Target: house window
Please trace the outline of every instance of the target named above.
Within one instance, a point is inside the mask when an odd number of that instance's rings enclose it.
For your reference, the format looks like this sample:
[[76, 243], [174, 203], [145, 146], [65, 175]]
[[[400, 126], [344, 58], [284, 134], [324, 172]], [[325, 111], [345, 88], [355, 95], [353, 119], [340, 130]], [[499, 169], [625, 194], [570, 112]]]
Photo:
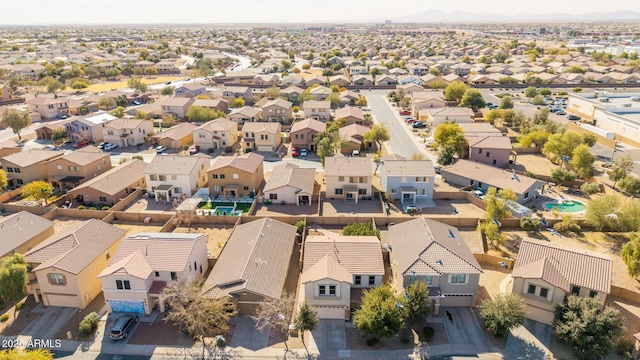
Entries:
[[535, 295], [536, 291], [536, 286], [531, 284], [529, 284], [527, 292], [527, 294]]
[[547, 288], [543, 288], [541, 287], [539, 296], [544, 298], [546, 299], [548, 295], [549, 289]]
[[17, 184], [21, 185], [24, 184], [23, 180], [21, 179], [16, 179]]
[[174, 187], [174, 193], [179, 194], [183, 193], [182, 192], [182, 191], [181, 187]]
[[335, 195], [342, 195], [343, 193], [343, 189], [335, 189]]
[[277, 200], [277, 198], [278, 198], [276, 193], [273, 193], [269, 194], [270, 201], [271, 200]]
[[391, 191], [392, 194], [396, 194], [397, 192], [398, 191], [394, 188], [392, 188]]
[[173, 280], [177, 280], [177, 273], [175, 272], [171, 272], [170, 274], [172, 282]]
[[121, 290], [126, 289], [124, 290], [129, 290], [131, 289], [130, 282], [129, 280], [116, 280], [116, 285], [117, 289]]
[[336, 286], [334, 285], [330, 285], [329, 288], [329, 295], [335, 296], [336, 294]]
[[403, 199], [411, 199], [411, 194], [409, 193], [403, 193]]
[[356, 286], [357, 285], [361, 285], [361, 277], [360, 275], [356, 275], [355, 278], [354, 282]]
[[573, 285], [571, 289], [571, 294], [574, 295], [578, 296], [580, 292], [581, 288], [579, 286]]
[[232, 175], [233, 179], [238, 179], [239, 177], [240, 176], [236, 173], [235, 173]]
[[598, 294], [598, 292], [594, 290], [590, 290], [589, 295], [590, 298], [595, 298]]
[[248, 191], [249, 189], [249, 187], [248, 186], [244, 186], [243, 189], [244, 191]]
[[495, 158], [492, 162], [493, 165], [496, 165], [497, 164], [497, 160]]
[[220, 179], [225, 179], [226, 177], [226, 175], [224, 174], [220, 174]]
[[466, 282], [466, 274], [452, 274], [451, 277], [451, 284], [465, 284]]
[[73, 166], [68, 166], [68, 171], [71, 172], [73, 171]]
[[481, 147], [479, 150], [478, 148], [478, 153], [481, 154], [482, 154], [483, 150]]
[[319, 288], [319, 295], [321, 296], [325, 296], [326, 294], [326, 286], [324, 285], [320, 285]]
[[65, 278], [63, 274], [56, 274], [50, 273], [52, 274], [48, 274], [49, 282], [53, 285], [65, 285]]
[[220, 186], [216, 185], [214, 187], [214, 192], [219, 192], [220, 190]]
[[177, 175], [171, 175], [171, 180], [177, 180]]
[[359, 177], [359, 183], [366, 183], [366, 178], [364, 177]]
[[149, 175], [150, 182], [151, 181], [157, 181], [157, 175]]
[[57, 170], [61, 171], [62, 169], [62, 165], [57, 164], [59, 165], [57, 165]]
[[432, 284], [432, 276], [427, 276], [426, 275], [425, 280], [427, 286], [431, 286]]
[[487, 152], [486, 155], [487, 158], [490, 157], [490, 152]]
[[218, 175], [216, 174], [212, 174], [212, 179], [217, 179], [218, 177]]
[[103, 203], [106, 203], [107, 202], [107, 198], [103, 196], [99, 196], [99, 201]]
[[349, 180], [350, 183], [357, 183], [358, 178], [356, 177], [350, 177]]
[[529, 192], [526, 192], [523, 197], [525, 199], [527, 199], [529, 196]]
[[160, 275], [159, 271], [155, 271], [155, 275], [154, 273], [155, 277], [159, 277]]
[[339, 182], [344, 182], [344, 176], [339, 176], [338, 179]]
[[166, 181], [166, 175], [158, 175], [159, 182], [160, 181]]
[[369, 276], [368, 280], [368, 284], [371, 285], [375, 285], [375, 276]]
[[367, 195], [367, 189], [358, 189], [358, 194], [361, 195]]

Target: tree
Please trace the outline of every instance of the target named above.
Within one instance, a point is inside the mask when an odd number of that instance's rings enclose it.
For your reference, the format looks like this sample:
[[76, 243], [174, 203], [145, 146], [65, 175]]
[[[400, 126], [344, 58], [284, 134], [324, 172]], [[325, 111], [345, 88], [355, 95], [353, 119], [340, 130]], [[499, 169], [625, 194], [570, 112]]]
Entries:
[[159, 74], [158, 73], [158, 69], [154, 66], [149, 66], [144, 69], [144, 74], [148, 76], [155, 75]]
[[627, 268], [628, 274], [632, 277], [636, 278], [640, 273], [640, 234], [636, 233], [633, 233], [629, 242], [625, 243], [622, 247], [621, 254], [622, 259], [625, 264]]
[[54, 94], [58, 91], [66, 89], [66, 85], [57, 80], [54, 79], [50, 77], [45, 77], [38, 82], [38, 85], [43, 86], [47, 88], [47, 92]]
[[135, 117], [137, 119], [143, 119], [141, 120], [147, 119], [148, 114], [145, 112], [137, 109]]
[[295, 295], [284, 292], [280, 298], [278, 299], [268, 297], [258, 304], [255, 314], [251, 317], [256, 323], [256, 329], [263, 330], [269, 328], [279, 328], [282, 333], [286, 332], [290, 323], [294, 305], [295, 305]]
[[316, 310], [314, 309], [305, 301], [299, 306], [298, 312], [296, 316], [294, 325], [296, 330], [301, 333], [301, 338], [304, 339], [304, 331], [311, 331], [315, 330], [318, 325], [319, 319], [318, 319]]
[[355, 105], [361, 107], [367, 106], [368, 102], [365, 96], [360, 95], [356, 101], [355, 100]]
[[232, 103], [232, 106], [235, 108], [240, 108], [244, 106], [245, 106], [245, 102], [243, 98], [235, 98]]
[[382, 143], [390, 140], [390, 136], [387, 128], [385, 124], [381, 123], [379, 124], [374, 124], [369, 131], [365, 132], [364, 136], [365, 140], [370, 141], [375, 141], [378, 149], [382, 149]]
[[161, 95], [168, 96], [173, 95], [174, 91], [175, 88], [172, 86], [166, 86], [162, 88], [160, 92], [161, 92]]
[[21, 136], [20, 134], [22, 130], [29, 127], [32, 123], [31, 118], [28, 111], [22, 111], [15, 109], [11, 108], [7, 108], [4, 112], [0, 125], [6, 128], [11, 128], [14, 134], [18, 135], [18, 142], [22, 141], [21, 140]]
[[542, 151], [552, 162], [556, 163], [564, 164], [565, 162], [564, 158], [570, 157], [575, 149], [580, 145], [583, 144], [583, 138], [581, 134], [573, 131], [565, 131], [567, 132], [554, 134], [550, 136], [544, 146]]
[[327, 97], [327, 101], [329, 101], [332, 108], [334, 109], [338, 107], [341, 101], [341, 99], [338, 93], [332, 93]]
[[374, 175], [376, 174], [378, 169], [382, 162], [382, 157], [381, 150], [378, 150], [373, 154], [372, 159], [376, 167], [375, 167], [374, 171]]
[[8, 180], [6, 172], [4, 170], [0, 169], [0, 193], [8, 184]]
[[221, 118], [227, 116], [224, 112], [216, 110], [210, 108], [206, 108], [199, 106], [190, 106], [185, 116], [188, 120], [198, 122], [206, 122], [210, 120]]
[[367, 222], [365, 223], [352, 223], [344, 226], [342, 230], [341, 234], [345, 236], [375, 236], [380, 238], [380, 231], [374, 227], [372, 223]]
[[489, 243], [494, 249], [498, 249], [507, 239], [506, 234], [500, 231], [500, 227], [494, 222], [485, 220], [478, 223], [477, 230], [485, 236]]
[[46, 207], [47, 204], [47, 200], [52, 193], [54, 189], [52, 184], [48, 182], [44, 181], [33, 181], [21, 187], [21, 197], [26, 198], [32, 199], [38, 201], [44, 201]]
[[165, 300], [168, 310], [164, 321], [170, 321], [179, 327], [182, 331], [187, 333], [196, 339], [201, 339], [203, 346], [203, 359], [206, 346], [205, 339], [207, 337], [228, 333], [229, 327], [228, 320], [237, 314], [237, 308], [235, 303], [229, 297], [222, 297], [217, 299], [206, 297], [202, 291], [202, 285], [200, 281], [184, 276], [170, 282], [166, 285], [161, 294], [161, 298]]
[[509, 96], [503, 96], [500, 103], [500, 109], [513, 109], [514, 105], [512, 98]]
[[640, 177], [630, 174], [621, 181], [620, 186], [622, 190], [631, 195], [633, 200], [640, 195]]
[[140, 80], [142, 79], [135, 77], [133, 77], [129, 79], [127, 83], [129, 88], [131, 88], [138, 92], [142, 92], [143, 93], [147, 91], [148, 89], [148, 85]]
[[531, 103], [534, 105], [540, 106], [541, 105], [545, 105], [545, 101], [543, 97], [540, 95], [536, 95], [532, 98]]
[[485, 219], [489, 221], [499, 220], [499, 221], [507, 217], [509, 213], [508, 201], [516, 201], [517, 197], [513, 190], [507, 189], [502, 189], [498, 191], [493, 187], [489, 187], [483, 200], [486, 207]]
[[50, 350], [42, 348], [28, 350], [24, 349], [12, 348], [14, 349], [9, 349], [0, 351], [0, 360], [50, 360], [54, 359], [53, 354]]
[[129, 105], [129, 100], [125, 94], [124, 94], [117, 96], [116, 100], [115, 98], [116, 104], [117, 106], [126, 107]]
[[608, 173], [609, 178], [614, 181], [613, 187], [615, 190], [617, 182], [624, 179], [629, 174], [633, 167], [633, 161], [629, 155], [625, 156], [625, 157], [617, 159], [613, 164]]
[[74, 79], [71, 83], [70, 87], [75, 90], [81, 90], [86, 88], [90, 86], [90, 84], [87, 80], [81, 79]]
[[524, 217], [520, 219], [520, 224], [521, 228], [527, 231], [538, 231], [540, 226], [540, 221], [536, 219], [533, 219], [528, 217]]
[[536, 96], [537, 95], [537, 91], [536, 87], [532, 86], [530, 86], [525, 89], [524, 93], [527, 98], [532, 98]]
[[526, 303], [523, 298], [515, 294], [500, 294], [493, 300], [486, 300], [481, 303], [480, 308], [480, 314], [488, 331], [497, 337], [501, 337], [506, 334], [511, 329], [523, 324], [526, 313]]
[[102, 108], [104, 108], [108, 111], [111, 108], [117, 105], [115, 100], [114, 99], [110, 97], [102, 96], [98, 102], [98, 106]]
[[444, 91], [445, 99], [449, 101], [461, 101], [466, 92], [468, 88], [465, 83], [459, 82], [453, 82], [446, 86]]
[[64, 128], [57, 128], [52, 131], [52, 133], [51, 138], [53, 143], [59, 143], [64, 142], [64, 140], [68, 138], [68, 134], [66, 129]]
[[544, 88], [539, 91], [539, 93], [540, 95], [545, 96], [550, 96], [552, 93], [551, 89], [547, 88]]
[[330, 136], [326, 133], [318, 134], [314, 140], [316, 147], [316, 153], [320, 158], [323, 168], [325, 163], [325, 159], [327, 156], [331, 156], [335, 154], [334, 149], [333, 142]]
[[124, 118], [125, 116], [126, 110], [124, 107], [120, 106], [118, 106], [118, 107], [110, 112], [110, 114], [119, 118]]
[[465, 107], [470, 107], [475, 111], [478, 109], [486, 107], [486, 103], [483, 98], [479, 90], [475, 89], [468, 89], [464, 94], [460, 103], [460, 106]]
[[601, 192], [601, 189], [599, 184], [595, 183], [585, 183], [580, 186], [580, 190], [584, 193], [588, 195], [593, 195]]
[[439, 151], [437, 159], [437, 163], [440, 165], [445, 166], [451, 164], [455, 159], [456, 150], [454, 146], [448, 144], [443, 146], [439, 147]]
[[604, 229], [614, 230], [619, 228], [618, 217], [618, 213], [620, 206], [620, 201], [618, 197], [613, 195], [602, 195], [590, 200], [587, 204], [587, 208], [586, 212], [587, 222], [597, 230], [600, 231]]
[[0, 260], [0, 303], [2, 303], [19, 299], [24, 296], [26, 280], [27, 280], [27, 263], [23, 255], [16, 253], [12, 255], [4, 258]]
[[564, 169], [560, 167], [555, 167], [552, 171], [550, 175], [551, 180], [556, 183], [562, 185], [571, 182], [575, 180], [577, 175], [576, 173], [570, 170]]
[[432, 301], [428, 297], [429, 291], [426, 282], [420, 281], [415, 281], [406, 288], [406, 291], [404, 305], [406, 309], [408, 322], [420, 319], [424, 319], [431, 314], [431, 305]]
[[563, 303], [557, 306], [554, 319], [556, 336], [559, 340], [566, 342], [572, 347], [577, 358], [586, 360], [604, 358], [611, 349], [614, 341], [623, 333], [623, 320], [619, 310], [604, 305], [596, 298], [574, 296], [572, 295]]
[[365, 290], [361, 299], [361, 306], [355, 310], [353, 317], [353, 325], [362, 331], [374, 337], [389, 337], [397, 334], [405, 325], [406, 312], [402, 303], [402, 298], [395, 295], [392, 289], [387, 285], [384, 285]]
[[460, 126], [454, 122], [446, 122], [437, 126], [434, 135], [434, 139], [438, 145], [441, 149], [446, 146], [451, 146], [457, 155], [462, 155], [467, 145], [463, 132]]
[[593, 164], [595, 160], [595, 156], [591, 152], [589, 146], [582, 144], [573, 149], [572, 156], [570, 163], [579, 177], [586, 180], [592, 177], [593, 173]]
[[525, 134], [521, 135], [517, 137], [519, 144], [524, 147], [529, 147], [533, 145], [537, 147], [542, 146], [545, 144], [551, 134], [547, 130], [538, 129]]
[[266, 97], [273, 99], [280, 97], [280, 92], [279, 88], [274, 85], [267, 89], [265, 92]]

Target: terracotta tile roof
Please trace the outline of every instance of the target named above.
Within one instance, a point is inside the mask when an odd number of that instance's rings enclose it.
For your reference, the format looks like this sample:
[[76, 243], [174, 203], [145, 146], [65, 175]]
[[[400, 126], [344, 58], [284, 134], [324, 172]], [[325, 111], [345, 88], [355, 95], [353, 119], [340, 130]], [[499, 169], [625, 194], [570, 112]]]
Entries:
[[364, 275], [384, 275], [384, 267], [380, 242], [376, 236], [346, 236], [326, 231], [324, 236], [310, 235], [305, 239], [304, 250], [304, 258], [303, 273], [308, 270], [321, 259], [327, 255], [336, 261], [349, 272], [355, 275], [359, 274]]
[[216, 298], [242, 291], [247, 291], [259, 295], [272, 298], [280, 298], [287, 274], [291, 256], [295, 241], [296, 228], [291, 225], [267, 218], [236, 226], [225, 246], [210, 275], [203, 286], [203, 290], [206, 296]]
[[371, 158], [365, 157], [348, 157], [338, 155], [325, 158], [325, 176], [373, 176], [373, 170]]
[[0, 258], [6, 255], [10, 255], [12, 251], [31, 239], [46, 231], [54, 226], [54, 222], [26, 211], [22, 211], [17, 213], [2, 217], [0, 217]]
[[[141, 160], [137, 159], [134, 159], [122, 165], [117, 166], [98, 176], [93, 178], [69, 191], [71, 194], [80, 193], [85, 189], [91, 188], [106, 194], [114, 194], [118, 192], [140, 178], [144, 177], [144, 172], [148, 165], [148, 164]], [[127, 179], [127, 181], [123, 181], [123, 179]]]
[[408, 275], [414, 272], [418, 275], [438, 275], [456, 273], [477, 274], [482, 272], [481, 267], [469, 249], [457, 228], [427, 218], [420, 218], [393, 225], [389, 227], [392, 248], [391, 253], [398, 265], [401, 274]]
[[290, 186], [298, 189], [298, 192], [313, 194], [315, 183], [315, 168], [300, 168], [299, 166], [287, 162], [274, 167], [269, 178], [266, 183], [263, 192], [273, 191], [274, 190], [286, 186]]
[[255, 173], [263, 162], [264, 156], [252, 152], [235, 157], [218, 157], [207, 171], [208, 172], [214, 171], [226, 167], [230, 167], [250, 173]]
[[611, 279], [611, 270], [612, 262], [610, 258], [604, 254], [572, 247], [555, 244], [545, 241], [530, 238], [526, 238], [522, 240], [512, 277], [527, 278], [540, 278], [555, 286], [562, 288], [566, 291], [570, 291], [570, 284], [606, 293], [610, 293]]
[[511, 189], [517, 194], [521, 194], [528, 190], [536, 183], [541, 183], [537, 180], [523, 175], [519, 175], [515, 179], [512, 171], [508, 171], [496, 168], [492, 166], [472, 161], [460, 159], [453, 164], [446, 167], [442, 168], [443, 177], [450, 173], [456, 175], [466, 178], [475, 180], [494, 187], [502, 189]]
[[323, 279], [330, 279], [342, 282], [353, 283], [353, 274], [345, 269], [335, 258], [329, 255], [325, 255], [312, 266], [302, 273], [301, 278], [301, 283], [306, 283], [311, 281], [315, 281]]
[[321, 121], [309, 118], [304, 120], [298, 121], [293, 124], [291, 128], [290, 133], [294, 133], [301, 130], [307, 129], [311, 129], [317, 132], [322, 132], [326, 131], [326, 123]]
[[98, 275], [98, 278], [114, 274], [126, 275], [142, 279], [146, 279], [151, 274], [153, 270], [140, 251], [136, 250], [117, 262], [111, 262], [109, 266]]
[[98, 256], [103, 256], [105, 251], [114, 243], [120, 240], [127, 231], [95, 219], [91, 219], [81, 223], [64, 228], [24, 255], [29, 263], [39, 264], [34, 271], [53, 266], [77, 275], [81, 271]]
[[435, 176], [435, 172], [433, 164], [430, 160], [384, 160], [383, 163], [381, 172], [382, 176], [431, 176]]

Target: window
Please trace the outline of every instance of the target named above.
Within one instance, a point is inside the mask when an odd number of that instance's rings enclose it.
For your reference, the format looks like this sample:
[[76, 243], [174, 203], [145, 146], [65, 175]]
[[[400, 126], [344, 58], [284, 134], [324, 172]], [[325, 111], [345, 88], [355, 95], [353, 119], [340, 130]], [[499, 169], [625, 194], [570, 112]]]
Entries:
[[359, 183], [366, 183], [366, 177], [359, 177]]
[[403, 199], [411, 199], [411, 194], [409, 193], [403, 193]]
[[129, 280], [116, 280], [116, 285], [117, 289], [122, 290], [129, 290], [131, 289], [130, 282]]
[[324, 296], [326, 295], [326, 286], [324, 285], [320, 285], [319, 288], [319, 295]]
[[367, 189], [358, 189], [358, 194], [361, 195], [367, 195]]
[[527, 294], [530, 294], [535, 295], [536, 291], [536, 286], [531, 284], [529, 284], [527, 292]]
[[220, 190], [220, 186], [216, 185], [214, 187], [214, 192], [219, 192]]
[[220, 174], [220, 179], [225, 179], [226, 177], [226, 175], [224, 174]]
[[16, 183], [20, 185], [24, 184], [23, 180], [21, 179], [16, 179]]
[[478, 148], [478, 153], [481, 154], [482, 154], [483, 150], [481, 147], [479, 150]]
[[79, 167], [75, 166], [74, 169], [75, 172], [79, 172]]
[[171, 175], [171, 180], [177, 180], [177, 175]]
[[329, 295], [335, 296], [336, 294], [336, 286], [334, 285], [330, 285], [329, 288]]
[[371, 285], [375, 285], [375, 276], [369, 276], [368, 280], [368, 284]]
[[171, 280], [177, 280], [177, 273], [175, 272], [171, 272], [171, 274], [170, 272]]
[[427, 276], [426, 275], [425, 280], [427, 286], [431, 286], [432, 284], [432, 276]]
[[150, 182], [151, 181], [157, 181], [157, 175], [149, 175]]
[[338, 179], [339, 182], [344, 182], [344, 176], [339, 176]]
[[249, 189], [249, 187], [248, 186], [244, 186], [243, 189], [244, 191], [248, 191]]
[[232, 175], [233, 179], [238, 179], [239, 177], [240, 176], [236, 173], [235, 173]]
[[57, 170], [61, 171], [62, 169], [62, 165], [58, 164], [57, 166]]
[[107, 202], [107, 198], [103, 196], [99, 196], [99, 201], [103, 203], [106, 203]]
[[101, 171], [101, 167], [102, 168], [100, 164], [97, 165], [99, 171], [100, 169]]
[[542, 288], [541, 287], [539, 296], [545, 298], [545, 299], [547, 298], [549, 289], [547, 288]]
[[218, 175], [216, 174], [212, 174], [212, 179], [217, 179], [218, 177]]
[[350, 183], [357, 183], [357, 179], [359, 178], [356, 177], [350, 177], [349, 180]]
[[360, 275], [356, 275], [355, 278], [355, 282], [354, 280], [355, 285], [361, 285], [361, 277]]
[[598, 294], [598, 292], [594, 290], [590, 290], [589, 295], [590, 298], [595, 298]]
[[199, 138], [203, 138], [202, 139], [206, 138], [206, 137], [205, 133], [199, 133]]
[[160, 181], [166, 181], [166, 175], [158, 175], [159, 182]]
[[490, 157], [490, 152], [487, 152], [486, 155], [487, 158]]
[[277, 200], [278, 196], [277, 198], [277, 194], [272, 193], [270, 194], [269, 195], [270, 200]]
[[159, 277], [160, 275], [159, 271], [155, 271], [155, 275], [154, 273], [155, 277]]
[[68, 171], [71, 172], [73, 171], [73, 166], [68, 166]]
[[392, 194], [396, 194], [397, 192], [398, 191], [394, 188], [392, 188], [391, 191]]
[[342, 195], [343, 193], [343, 189], [335, 189], [335, 195]]
[[466, 274], [452, 274], [451, 277], [451, 284], [465, 284], [466, 282]]
[[580, 292], [581, 288], [579, 286], [573, 285], [571, 289], [571, 294], [574, 295], [578, 296]]
[[177, 194], [181, 194], [182, 192], [182, 191], [181, 187], [174, 187], [174, 193]]
[[529, 196], [529, 192], [526, 192], [523, 197], [525, 199], [527, 199]]
[[52, 274], [48, 274], [49, 280], [49, 282], [53, 285], [65, 285], [65, 278], [63, 274], [56, 274], [50, 273]]

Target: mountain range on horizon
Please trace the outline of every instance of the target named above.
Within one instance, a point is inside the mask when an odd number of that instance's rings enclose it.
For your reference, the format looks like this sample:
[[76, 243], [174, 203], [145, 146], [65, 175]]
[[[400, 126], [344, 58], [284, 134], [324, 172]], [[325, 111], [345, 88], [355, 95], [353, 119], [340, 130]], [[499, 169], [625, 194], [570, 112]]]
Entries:
[[640, 21], [640, 12], [622, 10], [610, 12], [599, 12], [584, 14], [554, 13], [540, 14], [535, 15], [523, 13], [512, 15], [507, 15], [489, 12], [483, 13], [478, 13], [459, 11], [446, 11], [438, 9], [432, 9], [404, 16], [394, 17], [387, 19], [376, 19], [379, 21], [390, 20], [397, 23], [465, 23], [499, 22], [503, 23], [510, 22], [558, 22], [567, 21], [572, 22], [595, 21]]

